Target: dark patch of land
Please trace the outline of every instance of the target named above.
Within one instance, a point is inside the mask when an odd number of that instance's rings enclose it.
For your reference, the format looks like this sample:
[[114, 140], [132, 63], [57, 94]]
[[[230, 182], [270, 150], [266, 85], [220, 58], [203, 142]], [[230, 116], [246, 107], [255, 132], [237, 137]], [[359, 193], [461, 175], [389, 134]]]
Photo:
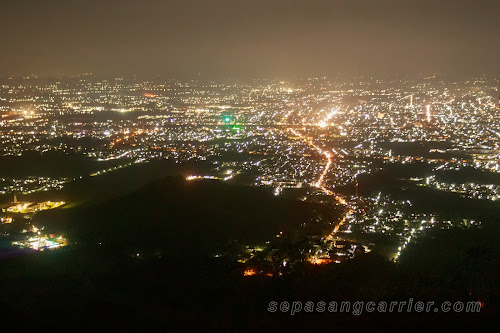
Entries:
[[122, 164], [125, 164], [131, 160], [117, 160], [105, 162], [98, 162], [96, 158], [90, 158], [80, 153], [67, 154], [58, 152], [52, 152], [40, 153], [33, 151], [24, 153], [22, 156], [4, 156], [0, 157], [0, 162], [2, 166], [0, 177], [26, 177], [31, 176], [54, 177], [75, 177], [88, 174], [92, 172]]
[[[421, 162], [403, 165], [397, 164], [384, 166], [384, 169], [373, 174], [367, 175], [361, 175], [358, 179], [358, 194], [364, 196], [375, 195], [380, 192], [384, 194], [389, 194], [396, 199], [403, 200], [408, 200], [412, 202], [411, 210], [416, 213], [430, 213], [437, 214], [443, 218], [454, 219], [462, 218], [479, 220], [493, 231], [500, 232], [500, 202], [465, 198], [458, 193], [442, 191], [433, 188], [417, 186], [415, 182], [407, 180], [412, 177], [426, 177], [433, 174], [431, 165]], [[462, 172], [449, 171], [437, 173], [438, 177], [446, 177], [450, 180], [465, 182], [483, 181], [488, 183], [498, 181], [498, 174], [470, 169], [466, 169]], [[355, 195], [355, 189], [353, 184], [338, 190], [349, 195]]]
[[459, 170], [440, 171], [436, 172], [436, 180], [442, 182], [454, 183], [461, 184], [465, 183], [486, 184], [491, 184], [500, 185], [500, 174], [476, 169], [472, 168], [463, 168]]
[[[182, 176], [165, 178], [149, 184], [130, 194], [122, 196], [100, 203], [89, 203], [78, 207], [41, 212], [36, 217], [34, 222], [46, 226], [51, 230], [62, 232], [80, 244], [84, 243], [96, 246], [102, 242], [104, 247], [133, 251], [137, 249], [150, 252], [158, 252], [168, 256], [181, 257], [203, 257], [214, 254], [216, 250], [235, 242], [243, 244], [262, 244], [273, 239], [282, 231], [286, 234], [311, 232], [320, 234], [331, 228], [330, 222], [334, 221], [340, 214], [331, 208], [318, 204], [276, 198], [268, 188], [255, 188], [224, 184], [218, 181], [186, 181]], [[307, 222], [308, 228], [300, 226]]]
[[[87, 172], [109, 168], [128, 162], [123, 160], [115, 161], [111, 164], [96, 161], [91, 169], [70, 171], [77, 175], [84, 171], [83, 176], [63, 185], [63, 189], [37, 192], [27, 195], [17, 194], [18, 199], [28, 201], [32, 200], [39, 201], [48, 200], [57, 201], [61, 200], [72, 204], [90, 201], [103, 201], [132, 192], [152, 181], [162, 179], [167, 176], [179, 175], [186, 176], [193, 174], [205, 174], [213, 167], [212, 163], [201, 161], [190, 161], [179, 163], [174, 160], [158, 159], [146, 163], [134, 164], [128, 167], [90, 177]], [[30, 170], [38, 170], [36, 175], [49, 176], [53, 170], [68, 167], [58, 159], [52, 160], [43, 158], [44, 162], [26, 159], [19, 160], [19, 164], [31, 164], [18, 171], [21, 177], [25, 177], [30, 174]], [[12, 194], [0, 195], [0, 203], [7, 203], [12, 201]], [[78, 165], [78, 157], [75, 161], [69, 156], [67, 163]], [[47, 170], [46, 174], [43, 170]]]

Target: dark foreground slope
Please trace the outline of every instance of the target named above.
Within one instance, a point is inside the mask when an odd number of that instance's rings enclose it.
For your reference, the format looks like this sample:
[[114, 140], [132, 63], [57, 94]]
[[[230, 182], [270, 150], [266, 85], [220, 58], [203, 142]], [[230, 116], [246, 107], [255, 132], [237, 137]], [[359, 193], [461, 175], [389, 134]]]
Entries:
[[[53, 212], [39, 217], [53, 229], [64, 229], [68, 236], [77, 243], [57, 251], [38, 253], [2, 260], [0, 281], [2, 314], [22, 327], [30, 326], [72, 330], [111, 328], [119, 331], [145, 330], [152, 328], [178, 332], [201, 331], [315, 331], [320, 328], [338, 332], [448, 330], [469, 328], [477, 330], [496, 315], [499, 258], [494, 238], [478, 230], [472, 233], [467, 230], [434, 233], [426, 242], [410, 247], [399, 265], [369, 254], [348, 262], [317, 267], [304, 263], [288, 274], [281, 276], [242, 276], [243, 267], [230, 256], [213, 257], [214, 251], [231, 251], [238, 247], [231, 245], [264, 242], [283, 228], [291, 243], [303, 232], [315, 232], [301, 226], [302, 222], [324, 218], [332, 208], [325, 209], [312, 204], [278, 199], [259, 189], [234, 187], [214, 182], [188, 183], [181, 179], [170, 178], [145, 187], [137, 192], [109, 202]], [[269, 301], [299, 301], [386, 300], [409, 300], [457, 301], [480, 300], [486, 305], [480, 314], [406, 313], [328, 313], [268, 313]]]
[[315, 203], [288, 200], [275, 197], [268, 189], [237, 186], [211, 180], [199, 181], [187, 181], [180, 177], [169, 177], [153, 182], [132, 193], [101, 203], [85, 205], [73, 208], [42, 212], [34, 221], [48, 227], [49, 231], [61, 232], [79, 245], [91, 248], [101, 248], [113, 252], [156, 255], [173, 259], [184, 258], [188, 259], [212, 257], [219, 253], [241, 245], [263, 245], [281, 232], [286, 236], [303, 237], [307, 233], [323, 233], [331, 228], [330, 222], [336, 219], [339, 213], [332, 207], [328, 207]]

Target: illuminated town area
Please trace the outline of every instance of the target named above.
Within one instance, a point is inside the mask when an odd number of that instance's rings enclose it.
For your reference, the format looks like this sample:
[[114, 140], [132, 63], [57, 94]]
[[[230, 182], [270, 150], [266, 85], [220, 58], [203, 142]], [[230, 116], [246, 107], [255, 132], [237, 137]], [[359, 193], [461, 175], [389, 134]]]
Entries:
[[[129, 78], [99, 79], [90, 74], [51, 81], [34, 77], [2, 79], [0, 91], [0, 137], [0, 157], [7, 159], [49, 155], [58, 158], [76, 158], [95, 163], [92, 170], [46, 176], [5, 176], [0, 179], [0, 193], [26, 195], [60, 190], [83, 177], [98, 177], [152, 161], [165, 160], [175, 163], [190, 162], [208, 165], [203, 173], [186, 175], [186, 181], [216, 180], [270, 188], [275, 195], [330, 205], [343, 212], [338, 220], [328, 221], [332, 229], [323, 235], [310, 235], [308, 242], [295, 249], [295, 253], [283, 253], [278, 241], [246, 246], [239, 260], [257, 273], [256, 267], [273, 262], [272, 269], [259, 271], [268, 274], [280, 273], [281, 268], [305, 261], [315, 264], [339, 263], [380, 246], [369, 235], [383, 234], [396, 242], [384, 252], [389, 259], [397, 260], [408, 244], [432, 228], [481, 226], [481, 222], [464, 218], [448, 219], [435, 214], [414, 211], [411, 200], [398, 199], [393, 190], [369, 189], [364, 180], [390, 168], [415, 168], [415, 173], [387, 181], [457, 193], [464, 198], [498, 200], [500, 183], [439, 181], [436, 177], [464, 171], [492, 175], [500, 173], [499, 164], [500, 122], [497, 80], [483, 76], [465, 81], [452, 81], [438, 75], [413, 79], [396, 79], [303, 77], [288, 81], [260, 80], [247, 82], [183, 81], [139, 81]], [[3, 219], [16, 219], [15, 214], [31, 214], [65, 205], [64, 201], [27, 201], [5, 205]], [[14, 243], [31, 248], [54, 248], [67, 243], [43, 236]]]

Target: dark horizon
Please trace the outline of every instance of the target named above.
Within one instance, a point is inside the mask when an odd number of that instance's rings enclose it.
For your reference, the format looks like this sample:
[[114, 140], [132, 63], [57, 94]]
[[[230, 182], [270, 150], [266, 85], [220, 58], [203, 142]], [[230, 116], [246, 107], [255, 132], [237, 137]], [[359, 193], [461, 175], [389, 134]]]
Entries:
[[126, 73], [148, 76], [155, 75], [192, 76], [200, 73], [207, 76], [243, 76], [347, 73], [370, 75], [432, 73], [436, 72], [461, 77], [486, 73], [496, 75], [500, 72], [500, 65], [497, 60], [500, 49], [497, 36], [500, 26], [497, 14], [500, 9], [500, 2], [490, 0], [468, 1], [396, 1], [392, 0], [372, 1], [260, 1], [210, 1], [190, 0], [181, 2], [148, 0], [144, 1], [68, 1], [52, 0], [43, 2], [27, 0], [3, 4], [0, 17], [3, 27], [0, 37], [3, 51], [0, 55], [0, 75], [33, 74], [44, 76], [65, 75], [90, 72], [100, 75], [119, 75]]

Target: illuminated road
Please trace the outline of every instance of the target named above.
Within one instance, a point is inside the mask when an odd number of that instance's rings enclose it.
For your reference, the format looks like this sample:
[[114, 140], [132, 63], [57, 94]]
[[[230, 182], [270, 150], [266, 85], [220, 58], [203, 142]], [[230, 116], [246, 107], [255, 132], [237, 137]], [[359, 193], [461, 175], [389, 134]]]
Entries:
[[322, 155], [324, 155], [327, 161], [325, 168], [318, 179], [313, 185], [318, 188], [322, 190], [325, 194], [329, 195], [333, 195], [333, 192], [327, 189], [324, 185], [324, 181], [325, 177], [329, 170], [331, 166], [332, 162], [331, 154], [327, 151], [323, 151], [321, 148], [314, 144], [314, 142], [300, 133], [296, 130], [288, 127], [288, 130], [303, 140], [309, 145], [319, 152]]
[[[321, 154], [328, 161], [323, 171], [320, 175], [318, 179], [313, 185], [318, 188], [322, 190], [325, 194], [330, 195], [335, 195], [335, 199], [342, 205], [347, 207], [347, 211], [345, 214], [330, 234], [326, 235], [326, 239], [330, 240], [334, 239], [335, 235], [339, 231], [340, 227], [344, 225], [348, 218], [354, 211], [352, 208], [348, 207], [348, 204], [345, 199], [326, 188], [325, 184], [325, 178], [329, 171], [332, 165], [332, 155], [329, 151], [325, 151], [316, 145], [311, 138], [307, 137], [299, 132], [298, 130], [291, 128], [286, 129], [295, 135], [305, 142]], [[323, 128], [327, 126], [327, 122], [335, 115], [337, 111], [336, 110], [328, 114], [325, 119], [319, 122], [317, 126], [321, 127]], [[286, 115], [284, 120], [288, 119], [289, 114]], [[313, 259], [314, 263], [316, 263]]]

